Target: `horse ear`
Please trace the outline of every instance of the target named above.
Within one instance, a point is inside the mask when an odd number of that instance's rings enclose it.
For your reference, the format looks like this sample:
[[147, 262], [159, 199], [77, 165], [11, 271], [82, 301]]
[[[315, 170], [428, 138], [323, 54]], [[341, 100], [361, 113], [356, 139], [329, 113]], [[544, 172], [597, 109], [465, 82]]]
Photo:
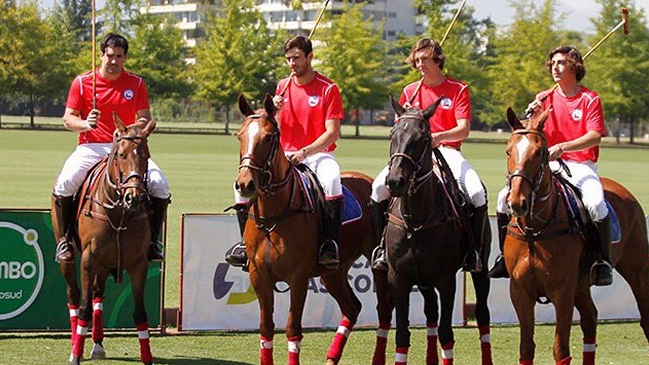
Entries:
[[250, 115], [254, 114], [254, 112], [243, 94], [240, 94], [238, 98], [238, 103], [240, 112], [246, 117]]
[[536, 128], [537, 130], [542, 131], [544, 126], [544, 124], [547, 120], [551, 111], [552, 111], [552, 106], [549, 106], [548, 108], [541, 113], [535, 122]]
[[155, 130], [157, 123], [155, 120], [151, 119], [146, 125], [143, 130], [143, 132], [145, 135], [145, 137], [147, 137]]
[[273, 97], [269, 94], [267, 92], [264, 101], [264, 106], [265, 110], [269, 116], [274, 117], [276, 113], [276, 110], [275, 105], [273, 101]]
[[401, 116], [406, 111], [405, 108], [396, 101], [393, 96], [391, 92], [390, 95], [389, 93], [390, 99], [393, 109], [397, 115], [397, 116]]
[[524, 129], [524, 127], [514, 111], [511, 107], [508, 107], [506, 112], [507, 114], [507, 119], [509, 123], [512, 128], [512, 130]]
[[125, 132], [127, 127], [126, 126], [122, 120], [119, 117], [116, 112], [113, 112], [113, 120], [116, 127], [120, 134]]
[[443, 95], [442, 95], [431, 105], [428, 107], [423, 111], [424, 117], [425, 120], [429, 120], [430, 118], [434, 113], [440, 103], [444, 97]]

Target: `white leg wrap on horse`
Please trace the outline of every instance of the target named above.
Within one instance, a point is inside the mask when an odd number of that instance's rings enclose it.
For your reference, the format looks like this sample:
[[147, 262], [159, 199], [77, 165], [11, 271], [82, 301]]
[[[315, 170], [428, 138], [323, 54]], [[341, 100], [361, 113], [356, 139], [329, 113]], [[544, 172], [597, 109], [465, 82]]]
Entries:
[[395, 353], [395, 363], [407, 363], [408, 359], [408, 354], [406, 353], [397, 353], [399, 352]]
[[427, 330], [427, 336], [438, 336], [438, 327], [428, 327]]
[[145, 339], [149, 339], [149, 331], [147, 330], [138, 330], [137, 333], [138, 333], [138, 337], [140, 340]]
[[595, 352], [596, 350], [596, 343], [588, 344], [589, 343], [584, 343], [583, 346], [583, 352]]
[[383, 338], [387, 338], [389, 334], [389, 330], [380, 328], [378, 330], [377, 328], [376, 336], [379, 337]]
[[453, 359], [454, 357], [454, 351], [453, 349], [450, 349], [446, 350], [442, 350], [442, 355], [443, 359]]
[[490, 343], [490, 335], [488, 332], [487, 334], [483, 334], [480, 338], [480, 341], [483, 343]]
[[347, 338], [348, 338], [351, 332], [347, 327], [341, 325], [341, 326], [338, 327], [337, 332], [341, 334]]
[[260, 348], [263, 349], [272, 349], [273, 347], [273, 341], [266, 341], [262, 339], [261, 341], [260, 339]]
[[288, 349], [289, 353], [298, 353], [300, 352], [301, 342], [302, 341], [288, 341]]
[[69, 316], [72, 317], [78, 317], [79, 311], [79, 309], [77, 308], [75, 309], [69, 309]]
[[85, 327], [77, 326], [77, 335], [82, 336], [86, 336], [88, 331], [88, 327], [87, 326]]
[[93, 310], [96, 311], [98, 310], [103, 311], [103, 302], [97, 302], [93, 304]]

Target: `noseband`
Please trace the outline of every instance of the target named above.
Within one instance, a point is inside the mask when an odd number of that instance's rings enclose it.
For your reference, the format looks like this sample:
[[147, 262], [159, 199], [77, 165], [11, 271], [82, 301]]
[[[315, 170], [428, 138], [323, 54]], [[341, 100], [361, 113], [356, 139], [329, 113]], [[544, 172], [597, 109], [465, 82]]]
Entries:
[[413, 195], [423, 186], [424, 182], [430, 178], [434, 172], [431, 164], [429, 171], [425, 172], [422, 176], [418, 176], [423, 168], [424, 166], [423, 161], [427, 154], [430, 154], [430, 128], [428, 127], [428, 121], [423, 118], [424, 117], [413, 115], [406, 115], [401, 117], [399, 122], [404, 119], [413, 119], [425, 125], [427, 132], [423, 138], [425, 148], [417, 159], [416, 159], [406, 153], [398, 152], [391, 154], [388, 166], [391, 170], [393, 161], [396, 157], [401, 157], [410, 162], [414, 166], [414, 170], [410, 177], [408, 193], [409, 197]]
[[104, 204], [105, 208], [113, 209], [124, 205], [125, 191], [130, 188], [136, 189], [146, 194], [148, 194], [146, 187], [146, 171], [143, 175], [135, 171], [130, 171], [128, 174], [124, 175], [119, 166], [118, 161], [118, 151], [117, 144], [124, 140], [135, 144], [139, 147], [142, 142], [144, 137], [118, 136], [114, 139], [112, 151], [112, 158], [113, 162], [112, 167], [115, 172], [116, 182], [113, 181], [108, 169], [105, 170], [105, 182], [110, 188], [114, 190], [117, 196], [117, 199], [112, 199], [108, 194], [108, 189], [104, 189], [106, 197], [110, 203], [110, 205]]
[[549, 154], [546, 146], [547, 144], [545, 135], [541, 132], [535, 130], [523, 129], [512, 131], [512, 134], [521, 135], [534, 134], [542, 138], [543, 144], [543, 151], [542, 159], [539, 171], [536, 175], [532, 176], [518, 167], [514, 172], [508, 174], [507, 181], [508, 189], [511, 190], [511, 182], [514, 177], [520, 177], [524, 180], [529, 183], [533, 190], [532, 193], [532, 203], [539, 189], [545, 173], [545, 171], [549, 163]]

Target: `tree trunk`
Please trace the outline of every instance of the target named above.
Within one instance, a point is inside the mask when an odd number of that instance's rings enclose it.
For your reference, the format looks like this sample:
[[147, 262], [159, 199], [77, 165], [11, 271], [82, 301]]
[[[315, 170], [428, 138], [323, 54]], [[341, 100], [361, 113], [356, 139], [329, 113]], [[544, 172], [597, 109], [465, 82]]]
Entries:
[[32, 93], [30, 93], [30, 127], [31, 129], [35, 129], [35, 123], [34, 118], [35, 110], [34, 101], [34, 97]]
[[227, 104], [225, 106], [225, 115], [226, 119], [225, 128], [225, 133], [228, 134], [229, 134], [230, 115], [230, 106], [231, 105]]
[[635, 119], [634, 117], [630, 117], [629, 119], [630, 125], [630, 133], [629, 131], [630, 137], [630, 144], [634, 144], [634, 139], [635, 129], [634, 127], [635, 123]]

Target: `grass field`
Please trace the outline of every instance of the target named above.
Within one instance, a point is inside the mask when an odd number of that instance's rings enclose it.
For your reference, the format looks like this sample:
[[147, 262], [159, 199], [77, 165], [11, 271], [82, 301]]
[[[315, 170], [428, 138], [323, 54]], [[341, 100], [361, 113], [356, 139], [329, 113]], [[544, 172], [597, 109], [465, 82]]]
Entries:
[[[173, 196], [168, 219], [167, 262], [165, 307], [177, 307], [179, 303], [180, 216], [184, 213], [217, 213], [232, 204], [232, 183], [237, 171], [237, 141], [234, 136], [218, 135], [156, 134], [149, 140], [153, 158], [167, 175]], [[0, 208], [49, 208], [51, 188], [56, 175], [75, 145], [76, 135], [68, 132], [9, 130], [2, 129], [0, 136]], [[153, 338], [152, 348], [159, 364], [258, 364], [258, 335], [248, 333], [201, 333], [189, 335]], [[649, 149], [607, 148], [602, 149], [600, 174], [618, 180], [634, 193], [646, 211], [649, 206], [649, 189], [645, 186], [649, 178]], [[64, 335], [29, 336], [12, 334], [0, 334], [0, 364], [64, 363], [68, 352], [67, 341]], [[602, 327], [598, 357], [601, 364], [631, 364], [647, 358], [646, 343], [636, 322], [623, 324], [608, 324]], [[505, 180], [504, 143], [466, 143], [463, 149], [466, 157], [478, 171], [489, 192], [489, 212], [495, 215], [495, 199]], [[343, 171], [359, 171], [374, 177], [388, 161], [388, 141], [373, 139], [342, 139], [336, 153]], [[496, 363], [516, 363], [518, 337], [517, 327], [496, 327], [492, 332]], [[340, 364], [366, 364], [371, 357], [374, 335], [373, 331], [360, 331], [350, 338], [349, 348]], [[458, 364], [478, 364], [477, 329], [461, 329], [456, 332], [456, 356]], [[118, 335], [116, 339], [107, 340], [108, 351], [115, 359], [104, 361], [108, 364], [125, 364], [134, 362], [137, 356], [137, 342], [132, 336]], [[304, 338], [303, 364], [323, 363], [324, 348], [329, 345], [332, 333], [315, 331]], [[552, 327], [540, 325], [537, 335], [537, 364], [551, 363]], [[424, 362], [416, 355], [422, 353], [424, 332], [416, 329], [413, 333], [412, 363]], [[281, 364], [286, 359], [284, 337], [276, 336], [276, 358]], [[580, 363], [581, 350], [579, 329], [573, 329], [573, 355]], [[372, 133], [386, 135], [387, 129], [379, 129]], [[493, 139], [503, 139], [502, 133]], [[352, 131], [346, 129], [345, 134], [350, 135]]]

